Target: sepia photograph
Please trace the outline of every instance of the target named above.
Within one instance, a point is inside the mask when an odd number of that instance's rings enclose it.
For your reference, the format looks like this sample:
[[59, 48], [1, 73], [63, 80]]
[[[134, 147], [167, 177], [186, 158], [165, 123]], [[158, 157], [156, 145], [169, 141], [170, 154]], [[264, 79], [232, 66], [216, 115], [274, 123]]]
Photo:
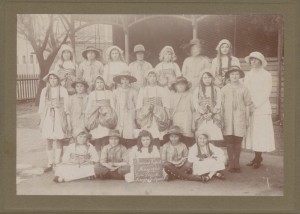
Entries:
[[129, 195], [146, 196], [284, 196], [284, 39], [284, 18], [279, 15], [235, 15], [163, 14], [17, 14], [16, 125], [16, 195], [56, 195], [125, 196]]

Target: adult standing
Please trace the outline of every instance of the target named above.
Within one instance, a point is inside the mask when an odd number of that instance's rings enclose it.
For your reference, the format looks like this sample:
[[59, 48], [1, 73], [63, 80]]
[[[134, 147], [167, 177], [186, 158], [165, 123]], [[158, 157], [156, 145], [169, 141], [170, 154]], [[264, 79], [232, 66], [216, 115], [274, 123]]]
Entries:
[[263, 159], [262, 156], [262, 152], [270, 152], [275, 150], [274, 130], [273, 127], [271, 113], [272, 115], [271, 103], [270, 105], [269, 97], [271, 93], [272, 87], [272, 77], [270, 73], [263, 68], [266, 67], [267, 63], [263, 54], [259, 52], [253, 52], [245, 58], [246, 62], [250, 64], [251, 68], [250, 72], [246, 76], [244, 82], [246, 86], [249, 90], [255, 107], [255, 109], [250, 119], [250, 125], [248, 129], [245, 143], [244, 147], [248, 149], [252, 149], [255, 153], [255, 158], [246, 165], [254, 167], [252, 168], [259, 168]]

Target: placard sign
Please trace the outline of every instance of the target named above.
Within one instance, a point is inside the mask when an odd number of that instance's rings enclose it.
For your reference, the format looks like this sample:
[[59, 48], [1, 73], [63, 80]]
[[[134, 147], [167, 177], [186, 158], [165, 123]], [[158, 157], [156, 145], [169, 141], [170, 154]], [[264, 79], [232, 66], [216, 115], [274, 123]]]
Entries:
[[133, 161], [134, 167], [134, 180], [137, 182], [152, 182], [163, 181], [163, 169], [162, 162], [160, 158], [140, 158], [138, 159], [134, 159]]

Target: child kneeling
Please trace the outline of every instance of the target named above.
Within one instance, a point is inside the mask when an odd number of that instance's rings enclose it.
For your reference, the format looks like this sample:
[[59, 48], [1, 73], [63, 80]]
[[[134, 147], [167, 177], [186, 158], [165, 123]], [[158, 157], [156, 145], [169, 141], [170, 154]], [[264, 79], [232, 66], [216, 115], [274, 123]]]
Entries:
[[110, 130], [108, 136], [108, 138], [109, 144], [103, 147], [100, 157], [100, 161], [101, 162], [96, 165], [95, 166], [95, 171], [97, 178], [102, 179], [111, 179], [122, 180], [124, 179], [124, 175], [128, 173], [130, 170], [130, 168], [128, 164], [128, 153], [126, 147], [120, 144], [120, 134], [118, 130]]
[[202, 176], [204, 182], [208, 181], [214, 176], [220, 179], [225, 179], [225, 177], [220, 170], [225, 170], [225, 156], [223, 150], [215, 146], [209, 142], [209, 136], [204, 130], [200, 130], [196, 132], [196, 143], [190, 148], [188, 156], [188, 161], [193, 163], [193, 174]]
[[57, 182], [71, 181], [83, 178], [87, 178], [91, 179], [95, 178], [94, 164], [99, 161], [98, 155], [93, 145], [88, 142], [89, 135], [90, 134], [83, 129], [79, 129], [74, 131], [75, 142], [69, 145], [64, 153], [62, 163], [58, 165], [55, 171], [55, 176], [54, 181]]
[[164, 163], [164, 169], [167, 174], [168, 174], [168, 178], [167, 180], [177, 179], [186, 180], [198, 181], [202, 181], [204, 179], [200, 176], [191, 174], [192, 168], [192, 164], [187, 161], [188, 154], [188, 150], [185, 144], [181, 142], [182, 136], [181, 129], [177, 126], [172, 126], [164, 137], [164, 139], [168, 139], [169, 141], [163, 145], [161, 155], [162, 160]]

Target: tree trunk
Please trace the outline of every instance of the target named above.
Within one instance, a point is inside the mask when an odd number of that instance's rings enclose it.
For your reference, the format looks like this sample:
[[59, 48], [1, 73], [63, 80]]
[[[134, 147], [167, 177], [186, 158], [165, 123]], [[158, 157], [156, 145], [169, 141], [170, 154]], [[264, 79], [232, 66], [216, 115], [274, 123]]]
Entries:
[[40, 74], [38, 88], [35, 100], [35, 106], [38, 106], [39, 104], [40, 99], [40, 95], [42, 90], [45, 86], [47, 84], [43, 81], [43, 77], [47, 75], [45, 74], [49, 74], [48, 73], [53, 62], [53, 61], [51, 62], [47, 60], [43, 60], [43, 62], [39, 62], [40, 68]]

